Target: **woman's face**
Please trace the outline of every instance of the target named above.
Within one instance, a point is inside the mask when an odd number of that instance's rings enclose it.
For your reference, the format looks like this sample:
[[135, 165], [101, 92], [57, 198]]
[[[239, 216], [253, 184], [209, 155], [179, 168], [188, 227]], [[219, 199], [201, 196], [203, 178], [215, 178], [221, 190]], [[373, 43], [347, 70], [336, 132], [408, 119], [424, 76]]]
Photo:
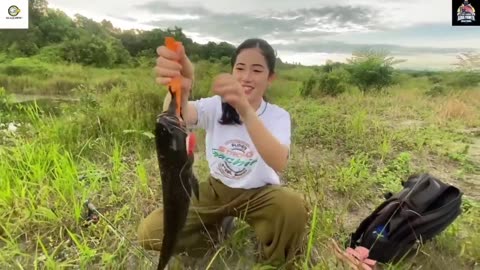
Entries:
[[273, 79], [274, 75], [269, 75], [269, 71], [267, 63], [259, 48], [250, 48], [248, 49], [243, 49], [238, 55], [235, 62], [232, 73], [242, 86], [249, 101], [252, 105], [254, 104], [259, 105], [263, 96]]

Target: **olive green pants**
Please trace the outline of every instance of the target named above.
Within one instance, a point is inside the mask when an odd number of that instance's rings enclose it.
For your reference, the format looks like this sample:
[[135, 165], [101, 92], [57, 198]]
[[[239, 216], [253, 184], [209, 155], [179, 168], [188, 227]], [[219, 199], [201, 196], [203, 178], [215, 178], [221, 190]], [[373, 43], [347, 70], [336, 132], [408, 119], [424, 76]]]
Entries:
[[[285, 187], [271, 185], [254, 189], [236, 189], [228, 187], [219, 181], [210, 177], [208, 181], [200, 183], [200, 201], [193, 197], [186, 224], [182, 232], [177, 245], [177, 252], [185, 252], [193, 256], [205, 254], [207, 248], [213, 246], [207, 242], [218, 236], [217, 232], [224, 217], [231, 216], [242, 218], [253, 228], [262, 252], [262, 259], [264, 263], [275, 265], [280, 264], [288, 265], [301, 250], [307, 223], [307, 207], [302, 197], [297, 193]], [[163, 213], [161, 208], [155, 210], [142, 220], [138, 228], [138, 235], [140, 243], [146, 249], [160, 251], [163, 234]]]

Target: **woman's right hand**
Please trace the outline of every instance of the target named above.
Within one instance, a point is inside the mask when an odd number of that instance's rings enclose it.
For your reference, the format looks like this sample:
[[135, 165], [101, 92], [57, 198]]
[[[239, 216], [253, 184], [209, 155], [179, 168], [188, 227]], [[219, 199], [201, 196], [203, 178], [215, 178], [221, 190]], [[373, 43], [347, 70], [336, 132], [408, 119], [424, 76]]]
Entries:
[[193, 65], [189, 59], [186, 55], [183, 45], [180, 45], [177, 53], [169, 49], [165, 46], [161, 46], [157, 48], [157, 56], [155, 69], [156, 77], [156, 83], [167, 86], [174, 76], [182, 76], [182, 91], [188, 95], [191, 89], [193, 83], [194, 77], [194, 70]]

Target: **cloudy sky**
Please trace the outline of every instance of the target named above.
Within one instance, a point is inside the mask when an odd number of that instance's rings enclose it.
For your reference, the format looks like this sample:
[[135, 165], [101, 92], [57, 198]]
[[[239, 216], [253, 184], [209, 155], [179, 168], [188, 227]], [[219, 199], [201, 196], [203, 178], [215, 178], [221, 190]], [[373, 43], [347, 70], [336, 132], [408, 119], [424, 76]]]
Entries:
[[169, 0], [138, 0], [134, 1], [120, 0], [107, 0], [99, 1], [94, 5], [87, 5], [84, 1], [62, 0], [49, 0], [49, 7], [60, 9], [72, 16], [77, 13], [99, 21], [103, 19], [110, 20], [115, 27], [126, 29], [148, 29], [178, 26], [195, 41], [200, 43], [224, 41], [237, 45], [245, 38], [254, 37], [265, 38], [276, 48], [278, 55], [285, 62], [299, 62], [306, 65], [323, 64], [327, 59], [342, 61], [351, 56], [353, 50], [368, 47], [388, 50], [393, 56], [407, 60], [398, 67], [421, 69], [440, 69], [451, 68], [456, 59], [456, 54], [469, 50], [480, 50], [480, 27], [451, 27], [451, 2], [427, 0], [418, 1], [408, 0], [397, 1], [393, 0], [374, 1], [368, 0], [327, 1], [323, 0], [297, 0], [293, 1], [281, 0], [244, 0], [240, 1], [200, 0], [173, 1]]

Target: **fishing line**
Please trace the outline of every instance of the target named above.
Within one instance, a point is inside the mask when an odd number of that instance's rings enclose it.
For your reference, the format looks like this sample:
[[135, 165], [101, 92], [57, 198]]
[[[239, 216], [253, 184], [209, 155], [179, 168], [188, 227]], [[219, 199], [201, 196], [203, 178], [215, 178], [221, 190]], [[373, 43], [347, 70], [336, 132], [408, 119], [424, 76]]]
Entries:
[[[219, 249], [219, 248], [215, 243], [215, 241], [211, 235], [200, 214], [195, 208], [196, 207], [191, 207], [191, 208], [197, 215], [201, 223], [201, 224], [206, 232], [207, 235], [212, 244], [212, 246], [217, 252], [224, 264], [227, 265], [222, 255], [218, 253]], [[183, 165], [180, 171], [179, 176], [181, 184], [185, 192], [188, 194], [188, 192], [186, 188], [183, 183], [183, 180], [182, 173], [185, 169], [188, 163], [188, 159]], [[190, 198], [191, 200], [191, 196], [190, 194]]]
[[115, 227], [115, 225], [106, 218], [103, 214], [99, 212], [93, 204], [87, 199], [84, 204], [90, 212], [91, 211], [92, 211], [98, 215], [109, 225], [113, 232], [117, 234], [117, 236], [120, 236], [125, 240], [137, 251], [153, 263], [155, 263], [151, 257], [146, 253], [144, 249], [142, 249], [135, 244], [119, 230]]
[[[399, 204], [392, 215], [390, 217], [384, 227], [380, 232], [380, 234], [383, 234], [384, 231], [391, 221], [395, 215], [402, 207], [405, 202], [405, 201], [411, 194], [414, 190], [416, 186], [420, 183], [420, 180], [418, 180], [407, 194], [402, 201], [397, 204]], [[376, 238], [370, 249], [372, 249], [380, 238], [381, 237], [376, 237]], [[419, 240], [409, 221], [408, 222], [408, 223], [412, 229], [413, 233], [414, 231], [415, 239], [418, 240]]]

